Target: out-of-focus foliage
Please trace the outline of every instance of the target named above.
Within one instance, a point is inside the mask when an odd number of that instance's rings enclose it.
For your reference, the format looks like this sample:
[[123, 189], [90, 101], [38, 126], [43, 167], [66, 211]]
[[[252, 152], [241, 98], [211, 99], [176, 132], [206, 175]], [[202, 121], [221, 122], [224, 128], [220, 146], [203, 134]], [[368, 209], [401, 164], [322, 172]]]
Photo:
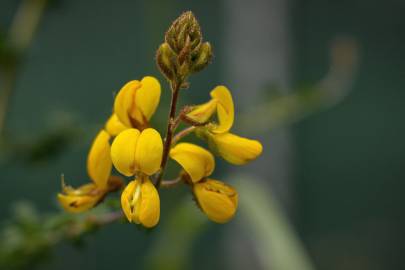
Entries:
[[121, 212], [112, 212], [111, 207], [117, 204], [115, 200], [111, 200], [104, 205], [97, 208], [86, 215], [70, 215], [63, 212], [59, 213], [41, 214], [30, 202], [22, 202], [16, 203], [12, 210], [13, 216], [7, 222], [2, 225], [2, 229], [0, 233], [0, 269], [14, 270], [21, 269], [31, 269], [37, 265], [46, 262], [50, 257], [54, 248], [62, 241], [68, 241], [75, 245], [81, 245], [86, 234], [94, 231], [107, 224], [121, 220]]

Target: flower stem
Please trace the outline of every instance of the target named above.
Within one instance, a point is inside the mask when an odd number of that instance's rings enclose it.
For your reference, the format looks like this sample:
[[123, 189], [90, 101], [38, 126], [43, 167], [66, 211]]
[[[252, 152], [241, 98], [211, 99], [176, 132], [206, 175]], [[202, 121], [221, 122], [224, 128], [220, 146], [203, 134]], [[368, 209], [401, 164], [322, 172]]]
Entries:
[[170, 188], [175, 186], [181, 182], [183, 180], [181, 176], [178, 177], [178, 178], [171, 180], [162, 180], [161, 185], [161, 187], [166, 188]]
[[176, 144], [176, 143], [184, 137], [188, 135], [193, 132], [196, 128], [195, 126], [191, 126], [189, 127], [188, 127], [178, 133], [173, 137], [172, 141], [172, 145]]
[[156, 181], [156, 187], [159, 188], [161, 184], [165, 168], [167, 163], [169, 152], [171, 147], [174, 130], [175, 123], [176, 109], [178, 97], [180, 89], [182, 82], [180, 79], [178, 79], [171, 82], [171, 86], [172, 92], [170, 109], [164, 144], [163, 154], [161, 164], [161, 169]]

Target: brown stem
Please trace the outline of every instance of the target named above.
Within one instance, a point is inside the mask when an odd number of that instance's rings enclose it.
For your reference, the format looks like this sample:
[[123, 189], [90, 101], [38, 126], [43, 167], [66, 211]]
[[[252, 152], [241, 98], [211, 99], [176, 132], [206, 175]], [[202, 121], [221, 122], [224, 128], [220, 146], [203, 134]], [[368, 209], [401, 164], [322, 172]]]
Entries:
[[172, 140], [172, 145], [174, 145], [181, 139], [194, 131], [196, 128], [195, 126], [191, 126], [181, 131], [174, 136]]
[[161, 185], [161, 187], [166, 188], [170, 188], [175, 186], [181, 182], [182, 181], [182, 177], [178, 177], [178, 178], [171, 180], [162, 180]]
[[176, 80], [171, 83], [172, 93], [170, 109], [165, 139], [164, 144], [163, 154], [161, 164], [161, 169], [156, 181], [156, 187], [160, 187], [162, 180], [162, 179], [167, 162], [170, 149], [172, 141], [174, 130], [176, 111], [177, 102], [180, 88], [182, 81], [180, 80]]

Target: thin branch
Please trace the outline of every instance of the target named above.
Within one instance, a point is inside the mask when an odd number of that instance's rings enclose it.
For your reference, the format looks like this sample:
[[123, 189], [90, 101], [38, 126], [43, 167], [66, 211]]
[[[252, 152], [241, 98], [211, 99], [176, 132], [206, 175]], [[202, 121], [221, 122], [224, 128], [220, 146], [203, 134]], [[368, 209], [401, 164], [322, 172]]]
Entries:
[[174, 136], [172, 141], [172, 145], [174, 145], [180, 140], [184, 137], [188, 135], [193, 132], [196, 128], [195, 126], [191, 126], [181, 131]]
[[156, 185], [159, 189], [165, 169], [167, 162], [170, 149], [170, 148], [172, 144], [172, 137], [173, 137], [175, 121], [176, 111], [177, 102], [180, 89], [180, 87], [182, 83], [180, 80], [177, 80], [171, 83], [172, 93], [170, 109], [168, 120], [165, 139], [162, 159], [161, 164], [161, 169], [159, 174], [157, 177]]
[[173, 187], [182, 182], [182, 177], [178, 177], [178, 178], [171, 180], [162, 180], [161, 185], [161, 187], [165, 188], [169, 188]]

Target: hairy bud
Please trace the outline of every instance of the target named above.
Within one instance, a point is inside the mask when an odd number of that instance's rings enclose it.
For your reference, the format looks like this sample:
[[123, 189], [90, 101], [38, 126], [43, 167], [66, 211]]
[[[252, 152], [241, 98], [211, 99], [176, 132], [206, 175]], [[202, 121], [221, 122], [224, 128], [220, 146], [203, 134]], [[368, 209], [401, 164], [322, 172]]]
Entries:
[[192, 51], [199, 46], [202, 40], [202, 36], [199, 24], [193, 13], [190, 11], [184, 13], [174, 21], [166, 33], [165, 40], [176, 54], [180, 54], [185, 47], [189, 46], [188, 50]]
[[[212, 57], [212, 50], [211, 45], [207, 42], [203, 43], [203, 39], [199, 23], [191, 11], [187, 11], [182, 14], [174, 21], [165, 34], [165, 41], [158, 49], [156, 56], [157, 65], [166, 78], [170, 81], [179, 80], [183, 82], [186, 82], [188, 76], [201, 70], [208, 65]], [[181, 86], [181, 88], [187, 88], [182, 86]]]
[[168, 43], [163, 43], [159, 48], [157, 51], [156, 55], [156, 59], [157, 65], [160, 70], [165, 76], [168, 80], [172, 80], [174, 77], [176, 73], [176, 56], [172, 49], [171, 48]]
[[197, 53], [195, 58], [192, 58], [191, 67], [191, 71], [194, 73], [199, 71], [206, 67], [210, 62], [212, 58], [212, 50], [211, 46], [209, 42], [204, 42], [200, 47], [198, 53]]

